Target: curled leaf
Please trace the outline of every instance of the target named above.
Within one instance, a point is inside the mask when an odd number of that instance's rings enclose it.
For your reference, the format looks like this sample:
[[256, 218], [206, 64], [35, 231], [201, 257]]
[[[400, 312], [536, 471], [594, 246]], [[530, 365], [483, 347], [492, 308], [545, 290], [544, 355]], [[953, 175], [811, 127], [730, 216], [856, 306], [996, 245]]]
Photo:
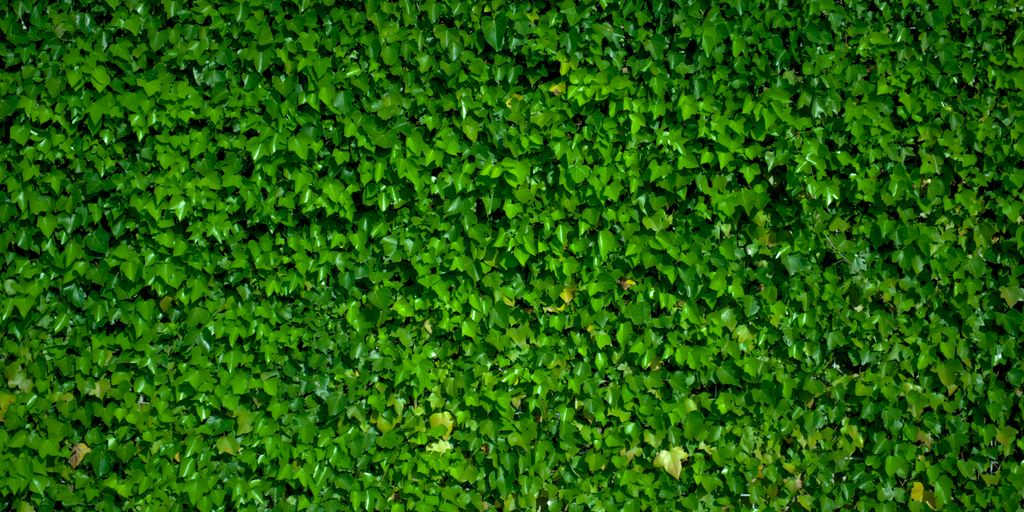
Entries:
[[923, 500], [924, 488], [923, 484], [920, 482], [914, 482], [910, 493], [912, 501], [920, 502]]
[[69, 465], [74, 469], [78, 467], [86, 455], [92, 451], [91, 448], [84, 443], [77, 443], [72, 447], [71, 454], [68, 460]]

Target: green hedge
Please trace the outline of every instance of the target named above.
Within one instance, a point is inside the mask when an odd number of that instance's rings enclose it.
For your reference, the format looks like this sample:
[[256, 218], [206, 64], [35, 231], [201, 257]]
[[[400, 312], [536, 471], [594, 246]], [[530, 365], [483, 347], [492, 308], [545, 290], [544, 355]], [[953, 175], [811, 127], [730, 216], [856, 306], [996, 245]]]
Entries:
[[1024, 492], [1022, 420], [1024, 271], [1024, 11], [1016, 2], [990, 1], [625, 2], [320, 1], [12, 1], [1, 15], [0, 184], [0, 504], [16, 510], [635, 510], [654, 509], [725, 510], [1016, 510]]

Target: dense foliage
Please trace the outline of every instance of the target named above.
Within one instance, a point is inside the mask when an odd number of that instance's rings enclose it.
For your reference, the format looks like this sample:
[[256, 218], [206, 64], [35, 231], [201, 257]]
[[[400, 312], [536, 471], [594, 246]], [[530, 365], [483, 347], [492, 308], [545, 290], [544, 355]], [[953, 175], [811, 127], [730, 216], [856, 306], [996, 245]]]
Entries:
[[1017, 509], [1024, 491], [1021, 355], [1024, 259], [1024, 10], [1014, 2], [992, 1], [624, 2], [382, 2], [124, 0], [40, 2], [13, 0], [2, 13], [0, 194], [0, 503], [16, 510], [483, 510], [797, 509], [950, 510]]

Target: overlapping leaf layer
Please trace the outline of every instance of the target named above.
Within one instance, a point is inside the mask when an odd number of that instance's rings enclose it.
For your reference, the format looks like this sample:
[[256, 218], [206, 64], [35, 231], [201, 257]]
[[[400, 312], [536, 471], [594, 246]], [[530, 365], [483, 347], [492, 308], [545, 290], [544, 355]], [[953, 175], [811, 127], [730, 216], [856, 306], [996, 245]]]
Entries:
[[764, 509], [971, 510], [1017, 509], [1024, 484], [1021, 462], [1024, 205], [1024, 11], [1013, 2], [647, 2], [331, 2], [132, 0], [37, 2], [14, 0], [2, 14], [0, 189], [0, 502], [18, 510], [514, 510]]

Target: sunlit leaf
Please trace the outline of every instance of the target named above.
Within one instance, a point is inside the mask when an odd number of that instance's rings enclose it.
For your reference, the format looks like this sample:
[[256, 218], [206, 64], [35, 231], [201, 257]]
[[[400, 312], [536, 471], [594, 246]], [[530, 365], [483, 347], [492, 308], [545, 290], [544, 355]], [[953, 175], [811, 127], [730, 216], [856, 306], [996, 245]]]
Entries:
[[661, 450], [656, 456], [654, 460], [654, 466], [660, 468], [678, 480], [680, 477], [683, 463], [689, 459], [689, 455], [686, 451], [679, 447], [673, 447], [668, 450]]

